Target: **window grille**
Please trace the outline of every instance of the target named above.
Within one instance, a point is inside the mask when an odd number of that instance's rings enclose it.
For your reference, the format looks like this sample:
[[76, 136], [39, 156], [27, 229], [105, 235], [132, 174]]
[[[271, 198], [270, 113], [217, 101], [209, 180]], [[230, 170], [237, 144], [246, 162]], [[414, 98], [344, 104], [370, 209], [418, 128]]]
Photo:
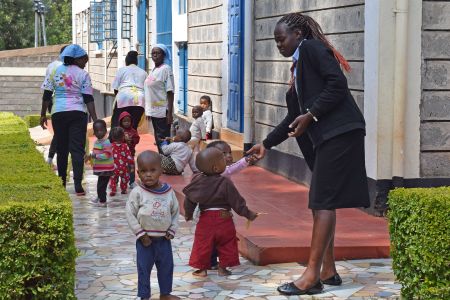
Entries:
[[90, 6], [90, 42], [93, 43], [101, 43], [104, 39], [104, 25], [103, 21], [104, 9], [103, 2], [101, 2], [91, 1]]
[[131, 37], [131, 19], [132, 9], [131, 0], [123, 0], [122, 3], [122, 38], [125, 39], [130, 39]]
[[117, 1], [115, 0], [103, 0], [104, 12], [104, 39], [107, 40], [113, 40], [113, 41], [117, 40]]

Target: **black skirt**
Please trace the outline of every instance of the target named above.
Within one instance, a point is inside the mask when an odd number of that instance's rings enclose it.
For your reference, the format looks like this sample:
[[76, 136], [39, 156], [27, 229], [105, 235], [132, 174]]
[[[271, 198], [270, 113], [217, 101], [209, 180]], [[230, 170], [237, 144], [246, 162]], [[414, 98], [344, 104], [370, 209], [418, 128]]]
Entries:
[[344, 208], [369, 207], [370, 203], [365, 165], [364, 134], [364, 130], [354, 130], [337, 136], [320, 144], [315, 150], [315, 154], [309, 198], [309, 208], [317, 210], [326, 210]]

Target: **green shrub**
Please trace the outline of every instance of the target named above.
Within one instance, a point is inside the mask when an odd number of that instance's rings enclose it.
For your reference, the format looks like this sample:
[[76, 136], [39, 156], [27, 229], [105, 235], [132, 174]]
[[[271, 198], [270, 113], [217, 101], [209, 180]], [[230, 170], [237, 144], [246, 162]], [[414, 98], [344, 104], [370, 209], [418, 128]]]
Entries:
[[75, 299], [74, 293], [75, 271], [75, 260], [77, 253], [75, 246], [71, 202], [59, 179], [44, 161], [42, 156], [36, 149], [29, 136], [28, 129], [23, 120], [11, 114], [0, 112], [0, 270], [0, 299]]
[[393, 259], [393, 265], [394, 273], [402, 285], [402, 295], [407, 299], [450, 299], [450, 187], [435, 188], [397, 189], [390, 192], [389, 197], [389, 226], [391, 241], [391, 255]]
[[[25, 115], [23, 119], [29, 128], [35, 127], [40, 125], [40, 115]], [[49, 115], [47, 115], [47, 117], [49, 120], [51, 116]]]

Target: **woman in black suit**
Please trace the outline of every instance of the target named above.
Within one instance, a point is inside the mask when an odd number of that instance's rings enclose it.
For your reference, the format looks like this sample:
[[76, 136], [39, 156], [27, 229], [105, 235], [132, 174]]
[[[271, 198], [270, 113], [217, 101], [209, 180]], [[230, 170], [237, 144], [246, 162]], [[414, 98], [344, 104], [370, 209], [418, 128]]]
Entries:
[[275, 27], [274, 36], [277, 47], [283, 56], [293, 58], [292, 77], [286, 99], [288, 113], [284, 119], [267, 137], [262, 143], [254, 145], [248, 152], [256, 154], [260, 158], [264, 157], [266, 151], [290, 137], [296, 138], [297, 142], [312, 173], [312, 177], [309, 196], [309, 206], [313, 215], [313, 228], [310, 254], [307, 268], [300, 278], [293, 282], [281, 285], [278, 289], [280, 293], [290, 295], [314, 294], [322, 292], [324, 284], [339, 285], [343, 282], [336, 270], [333, 248], [336, 219], [336, 208], [369, 207], [369, 199], [365, 163], [364, 145], [365, 127], [364, 118], [349, 91], [346, 78], [340, 68], [350, 72], [349, 64], [344, 58], [326, 39], [318, 23], [311, 18], [300, 13], [291, 13], [281, 18]]

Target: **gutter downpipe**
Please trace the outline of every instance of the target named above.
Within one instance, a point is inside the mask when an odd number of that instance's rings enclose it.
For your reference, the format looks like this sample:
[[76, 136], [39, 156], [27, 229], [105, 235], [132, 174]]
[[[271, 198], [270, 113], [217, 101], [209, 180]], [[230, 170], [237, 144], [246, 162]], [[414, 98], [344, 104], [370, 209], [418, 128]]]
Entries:
[[123, 50], [122, 29], [122, 12], [123, 14], [122, 0], [117, 0], [117, 28], [117, 69], [118, 69], [124, 66], [123, 54]]
[[392, 181], [394, 187], [398, 187], [403, 186], [404, 170], [404, 158], [405, 136], [405, 116], [407, 89], [407, 82], [408, 32], [408, 0], [396, 0], [396, 7], [394, 11], [395, 15], [395, 49], [394, 82], [393, 125], [392, 163]]
[[254, 15], [254, 0], [247, 1], [244, 1], [244, 47], [244, 115], [244, 151], [250, 149], [254, 141], [254, 133], [253, 108], [254, 104], [253, 83], [253, 59], [254, 37], [253, 17]]

